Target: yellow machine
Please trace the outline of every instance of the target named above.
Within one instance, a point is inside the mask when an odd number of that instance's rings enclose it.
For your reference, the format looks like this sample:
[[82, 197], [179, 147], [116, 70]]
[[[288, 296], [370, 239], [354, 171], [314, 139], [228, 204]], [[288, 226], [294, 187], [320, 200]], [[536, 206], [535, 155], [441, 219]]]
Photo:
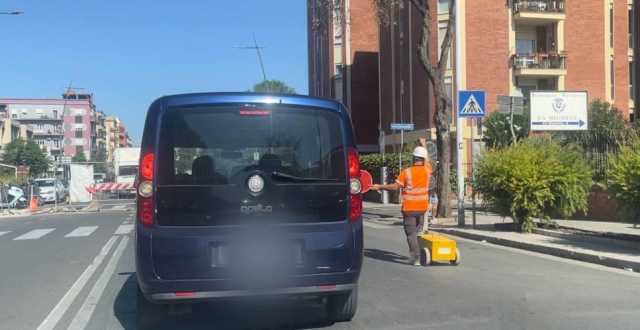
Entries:
[[461, 259], [460, 252], [455, 241], [439, 234], [427, 233], [418, 236], [418, 240], [421, 248], [422, 248], [422, 256], [421, 260], [423, 265], [429, 265], [434, 262], [448, 262], [454, 265], [458, 265]]

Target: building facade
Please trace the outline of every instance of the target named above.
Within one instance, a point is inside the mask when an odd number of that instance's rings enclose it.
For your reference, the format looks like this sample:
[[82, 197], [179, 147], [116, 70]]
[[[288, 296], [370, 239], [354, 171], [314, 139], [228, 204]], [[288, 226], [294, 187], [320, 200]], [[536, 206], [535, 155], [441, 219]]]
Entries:
[[308, 0], [309, 91], [310, 95], [337, 99], [347, 106], [350, 112], [355, 129], [356, 141], [361, 152], [378, 151], [378, 117], [379, 113], [378, 54], [379, 49], [376, 11], [373, 2], [369, 0], [347, 0], [336, 2], [336, 6], [331, 9], [324, 6], [327, 1]]

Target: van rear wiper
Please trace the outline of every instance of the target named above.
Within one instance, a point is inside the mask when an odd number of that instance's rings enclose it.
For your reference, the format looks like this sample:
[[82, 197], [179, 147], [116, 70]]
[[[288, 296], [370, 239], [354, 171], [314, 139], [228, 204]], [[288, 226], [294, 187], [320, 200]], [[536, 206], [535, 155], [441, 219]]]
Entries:
[[272, 173], [272, 177], [275, 178], [282, 179], [299, 182], [337, 182], [338, 180], [339, 179], [325, 178], [303, 177], [296, 176], [280, 172], [275, 171], [273, 172]]

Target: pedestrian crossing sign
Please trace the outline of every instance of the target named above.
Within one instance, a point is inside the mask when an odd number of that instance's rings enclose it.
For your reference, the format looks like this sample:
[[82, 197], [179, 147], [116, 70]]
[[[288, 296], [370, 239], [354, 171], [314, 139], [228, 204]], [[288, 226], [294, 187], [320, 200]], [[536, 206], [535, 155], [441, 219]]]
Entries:
[[481, 91], [477, 90], [473, 91], [467, 91], [461, 90], [458, 94], [458, 117], [483, 117], [485, 114], [485, 91]]

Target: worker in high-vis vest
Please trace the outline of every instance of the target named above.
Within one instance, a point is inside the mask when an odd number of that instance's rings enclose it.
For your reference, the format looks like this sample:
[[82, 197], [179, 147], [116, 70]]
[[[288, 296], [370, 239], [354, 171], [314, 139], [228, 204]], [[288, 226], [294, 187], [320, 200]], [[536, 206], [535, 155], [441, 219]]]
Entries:
[[403, 169], [394, 183], [390, 184], [372, 185], [371, 190], [390, 190], [394, 191], [401, 190], [401, 199], [404, 228], [411, 256], [409, 260], [410, 264], [420, 266], [420, 249], [417, 236], [423, 231], [425, 216], [429, 206], [429, 182], [432, 170], [427, 151], [424, 146], [417, 146], [413, 152], [413, 162], [411, 167]]

